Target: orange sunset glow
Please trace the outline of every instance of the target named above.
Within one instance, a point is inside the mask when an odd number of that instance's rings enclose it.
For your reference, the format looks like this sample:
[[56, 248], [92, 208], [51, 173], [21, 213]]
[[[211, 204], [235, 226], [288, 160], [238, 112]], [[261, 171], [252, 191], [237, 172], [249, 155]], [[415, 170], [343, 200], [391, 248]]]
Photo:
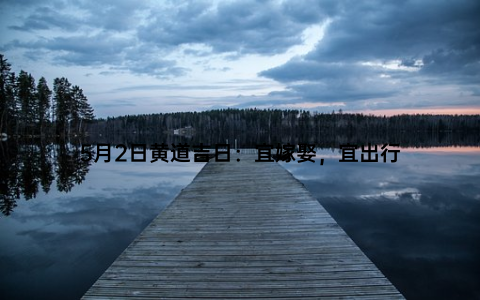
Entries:
[[480, 115], [480, 107], [428, 107], [430, 108], [400, 109], [371, 110], [363, 111], [361, 112], [365, 114], [370, 114], [384, 116], [382, 115], [389, 116], [405, 114], [421, 114], [444, 115]]

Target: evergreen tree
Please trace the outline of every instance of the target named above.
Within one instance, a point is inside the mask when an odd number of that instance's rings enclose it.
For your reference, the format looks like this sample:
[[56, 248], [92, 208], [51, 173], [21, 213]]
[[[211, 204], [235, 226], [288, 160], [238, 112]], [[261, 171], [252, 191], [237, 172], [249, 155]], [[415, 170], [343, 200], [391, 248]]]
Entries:
[[28, 132], [33, 134], [33, 130], [35, 123], [37, 110], [38, 108], [36, 100], [36, 92], [35, 81], [32, 75], [22, 70], [19, 75], [17, 79], [16, 94], [18, 103], [20, 104], [20, 114], [19, 116], [22, 128], [22, 133], [25, 134]]
[[11, 66], [1, 53], [0, 56], [0, 133], [8, 132], [10, 128], [8, 128], [9, 121], [12, 117], [12, 101], [15, 101], [12, 98], [12, 90], [13, 88], [11, 80], [13, 73], [10, 72]]
[[70, 135], [72, 131], [76, 131], [76, 130], [81, 122], [80, 121], [80, 116], [79, 109], [81, 100], [79, 100], [83, 97], [84, 97], [82, 89], [79, 86], [75, 85], [71, 87], [71, 103], [68, 127], [68, 134]]
[[71, 127], [75, 132], [79, 133], [83, 132], [83, 128], [86, 122], [92, 121], [94, 119], [93, 110], [89, 104], [87, 97], [83, 94], [83, 90], [79, 87], [75, 85], [71, 90], [72, 95], [71, 96], [72, 101], [71, 110]]
[[37, 87], [37, 97], [38, 113], [37, 117], [39, 123], [40, 133], [43, 133], [50, 118], [50, 99], [52, 93], [47, 84], [46, 78], [42, 77], [39, 81]]
[[68, 125], [70, 124], [72, 104], [72, 98], [71, 85], [66, 78], [62, 77], [63, 78], [57, 78], [54, 80], [54, 84], [53, 88], [54, 92], [55, 110], [55, 118], [56, 132], [58, 135], [67, 136]]
[[77, 106], [79, 111], [78, 112], [79, 117], [80, 121], [79, 123], [78, 130], [79, 133], [83, 132], [83, 127], [85, 124], [85, 122], [90, 122], [94, 120], [94, 113], [93, 109], [88, 102], [87, 98], [83, 93], [82, 89], [79, 89], [78, 101], [78, 105]]
[[19, 108], [17, 103], [15, 93], [16, 95], [16, 76], [13, 72], [8, 75], [5, 93], [6, 101], [6, 118], [5, 120], [6, 132], [13, 132], [18, 133], [18, 120]]
[[45, 78], [41, 77], [37, 85], [35, 85], [35, 80], [32, 75], [22, 70], [17, 77], [11, 70], [11, 66], [1, 53], [0, 55], [0, 133], [4, 133], [20, 135], [30, 134], [33, 135], [38, 133], [42, 135], [51, 130], [55, 129], [56, 134], [63, 136], [71, 135], [73, 133], [81, 133], [85, 128], [85, 123], [94, 120], [93, 110], [88, 101], [81, 88], [77, 86], [72, 86], [68, 80], [64, 77], [54, 79], [53, 96]]

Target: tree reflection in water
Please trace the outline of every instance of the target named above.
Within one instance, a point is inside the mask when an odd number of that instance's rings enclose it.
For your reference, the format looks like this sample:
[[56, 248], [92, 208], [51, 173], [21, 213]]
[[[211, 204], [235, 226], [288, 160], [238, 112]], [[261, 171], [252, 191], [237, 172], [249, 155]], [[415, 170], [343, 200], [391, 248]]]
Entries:
[[49, 192], [54, 181], [55, 181], [57, 190], [66, 193], [70, 192], [74, 186], [80, 184], [84, 181], [92, 162], [82, 160], [81, 149], [81, 143], [68, 143], [64, 142], [54, 143], [47, 143], [42, 141], [23, 143], [16, 141], [8, 141], [0, 143], [0, 192], [0, 210], [6, 216], [10, 215], [17, 205], [17, 201], [23, 196], [25, 200], [30, 200], [36, 197], [40, 187], [45, 193]]
[[[364, 145], [368, 143], [379, 145], [389, 143], [407, 147], [423, 148], [453, 146], [479, 146], [478, 133], [474, 132], [463, 133], [441, 132], [397, 132], [391, 134], [372, 132], [361, 134], [326, 132], [318, 133], [314, 135], [310, 132], [292, 131], [279, 131], [274, 134], [243, 132], [235, 135], [223, 134], [198, 134], [191, 136], [181, 136], [162, 133], [152, 134], [93, 134], [85, 139], [84, 144], [108, 143], [113, 146], [124, 143], [130, 150], [133, 144], [146, 144], [148, 148], [155, 143], [164, 143], [168, 145], [182, 143], [191, 146], [201, 144], [215, 146], [215, 144], [229, 142], [232, 148], [236, 143], [239, 148], [251, 148], [266, 143], [276, 147], [280, 144], [288, 144], [297, 145], [301, 143], [315, 144], [319, 148], [338, 149], [341, 144], [348, 144]], [[16, 206], [16, 202], [23, 195], [26, 200], [35, 199], [40, 187], [45, 193], [49, 192], [54, 180], [58, 191], [69, 193], [74, 186], [83, 182], [93, 160], [86, 162], [81, 159], [81, 141], [67, 142], [63, 141], [47, 142], [43, 140], [31, 141], [8, 140], [0, 143], [0, 209], [4, 215], [10, 215]], [[94, 155], [93, 146], [89, 151]]]

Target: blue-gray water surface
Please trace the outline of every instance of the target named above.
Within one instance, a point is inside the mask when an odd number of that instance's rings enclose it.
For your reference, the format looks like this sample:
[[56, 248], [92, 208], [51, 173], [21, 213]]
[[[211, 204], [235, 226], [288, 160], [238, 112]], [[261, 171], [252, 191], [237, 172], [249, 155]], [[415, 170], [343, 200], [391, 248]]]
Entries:
[[[408, 299], [480, 299], [480, 148], [447, 148], [401, 149], [397, 163], [339, 162], [341, 157], [338, 151], [322, 150], [316, 156], [324, 158], [324, 165], [291, 162], [281, 164], [303, 183], [367, 255]], [[356, 156], [360, 161], [360, 152]]]
[[[39, 191], [35, 198], [26, 201], [24, 196], [17, 200], [17, 205], [9, 216], [0, 217], [0, 299], [79, 299], [114, 260], [151, 221], [195, 176], [205, 163], [154, 162], [131, 162], [127, 153], [127, 162], [99, 162], [91, 165], [84, 181], [80, 184], [74, 185], [68, 193], [56, 191], [57, 182], [53, 181], [49, 193]], [[120, 150], [112, 148], [113, 159], [120, 154]], [[147, 157], [151, 157], [151, 153], [147, 150]], [[59, 173], [57, 165], [55, 173]]]
[[[480, 183], [480, 148], [447, 148], [401, 149], [396, 163], [339, 162], [340, 156], [338, 150], [317, 150], [317, 157], [325, 159], [322, 167], [317, 159], [315, 164], [291, 162], [281, 164], [304, 184], [370, 258], [408, 299], [480, 299]], [[8, 192], [22, 194], [11, 208], [6, 201], [1, 208], [4, 214], [0, 219], [0, 294], [2, 299], [78, 299], [141, 231], [194, 177], [202, 167], [203, 163], [126, 162], [94, 163], [78, 170], [72, 165], [79, 157], [66, 147], [56, 155], [58, 161], [44, 167], [44, 161], [53, 161], [52, 148], [44, 154], [41, 160], [34, 160], [27, 152], [36, 150], [23, 149], [24, 161], [20, 163], [11, 160], [7, 171], [26, 169], [31, 171], [17, 173], [15, 181], [26, 184]], [[47, 176], [38, 170], [49, 169], [54, 176]], [[3, 173], [1, 178], [6, 182], [11, 179]], [[112, 149], [114, 158], [120, 150]]]

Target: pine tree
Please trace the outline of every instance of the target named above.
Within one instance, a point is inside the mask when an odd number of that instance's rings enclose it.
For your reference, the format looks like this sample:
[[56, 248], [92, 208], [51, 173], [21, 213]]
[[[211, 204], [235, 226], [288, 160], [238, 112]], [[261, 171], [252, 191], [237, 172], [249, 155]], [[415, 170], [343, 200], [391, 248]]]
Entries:
[[79, 125], [80, 123], [81, 125], [80, 118], [80, 112], [79, 114], [81, 98], [83, 98], [84, 97], [82, 89], [79, 86], [75, 85], [71, 87], [71, 95], [70, 100], [71, 98], [70, 117], [69, 115], [68, 131], [70, 136], [72, 129], [76, 131]]
[[28, 132], [32, 133], [35, 123], [37, 109], [36, 100], [36, 92], [35, 81], [32, 75], [22, 70], [19, 75], [17, 79], [16, 94], [18, 103], [20, 104], [20, 114], [19, 116], [22, 128], [22, 133], [25, 134]]
[[71, 85], [66, 78], [62, 77], [63, 78], [56, 78], [54, 81], [54, 85], [53, 89], [54, 91], [55, 113], [55, 117], [56, 133], [59, 135], [66, 136], [71, 116], [72, 100]]
[[39, 80], [38, 85], [35, 85], [35, 80], [32, 75], [22, 70], [17, 77], [11, 70], [11, 66], [1, 53], [0, 56], [0, 133], [12, 133], [24, 135], [27, 134], [44, 134], [55, 126], [55, 133], [64, 137], [73, 133], [80, 133], [84, 130], [85, 122], [94, 120], [93, 110], [89, 104], [81, 88], [77, 86], [72, 86], [65, 77], [54, 79], [53, 96], [44, 76]]
[[81, 94], [79, 98], [79, 102], [78, 104], [80, 120], [78, 130], [78, 132], [83, 132], [83, 127], [85, 122], [90, 122], [94, 120], [94, 111], [93, 109], [88, 102], [88, 100], [86, 96], [84, 96], [83, 91], [80, 89]]
[[12, 114], [13, 114], [12, 108], [14, 107], [14, 103], [15, 99], [12, 99], [14, 86], [15, 81], [11, 82], [12, 76], [15, 78], [14, 74], [10, 72], [11, 70], [11, 66], [1, 53], [0, 56], [0, 133], [5, 133], [9, 131], [9, 123], [13, 118]]
[[37, 114], [40, 129], [40, 133], [43, 134], [47, 124], [50, 117], [50, 99], [52, 93], [47, 84], [46, 78], [42, 77], [39, 81], [37, 87], [37, 96], [36, 94], [38, 109], [38, 116]]
[[13, 72], [8, 75], [5, 93], [6, 101], [6, 108], [7, 110], [5, 123], [6, 125], [6, 132], [13, 132], [18, 133], [18, 120], [19, 108], [17, 103], [15, 93], [16, 95], [16, 76]]
[[73, 86], [72, 89], [72, 125], [79, 134], [83, 132], [83, 128], [86, 122], [92, 121], [94, 119], [93, 110], [89, 104], [87, 97], [83, 94], [83, 90], [77, 86]]

